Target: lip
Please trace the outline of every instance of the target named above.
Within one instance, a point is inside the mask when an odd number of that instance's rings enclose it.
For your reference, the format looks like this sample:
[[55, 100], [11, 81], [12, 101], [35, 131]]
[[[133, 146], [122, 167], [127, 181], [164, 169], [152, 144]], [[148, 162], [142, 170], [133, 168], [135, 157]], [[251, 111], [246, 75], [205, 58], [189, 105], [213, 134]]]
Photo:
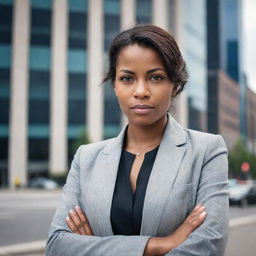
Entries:
[[138, 104], [131, 107], [131, 108], [135, 113], [140, 114], [146, 114], [152, 111], [154, 108], [153, 106], [144, 104]]

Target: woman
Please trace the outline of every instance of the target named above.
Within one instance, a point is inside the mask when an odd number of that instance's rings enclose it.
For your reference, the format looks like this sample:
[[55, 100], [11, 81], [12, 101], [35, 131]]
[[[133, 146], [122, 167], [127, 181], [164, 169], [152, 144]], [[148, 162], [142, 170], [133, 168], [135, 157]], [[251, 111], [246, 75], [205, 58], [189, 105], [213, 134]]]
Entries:
[[159, 255], [211, 255], [220, 256], [224, 254], [228, 227], [227, 159], [227, 151], [223, 139], [218, 135], [212, 135], [182, 128], [168, 113], [173, 100], [183, 89], [187, 78], [185, 64], [174, 38], [167, 32], [153, 25], [140, 25], [121, 33], [113, 40], [109, 54], [109, 71], [105, 80], [111, 79], [122, 111], [128, 118], [128, 125], [116, 138], [79, 147], [75, 156], [63, 192], [62, 199], [52, 223], [47, 244], [47, 255], [110, 255], [114, 256]]

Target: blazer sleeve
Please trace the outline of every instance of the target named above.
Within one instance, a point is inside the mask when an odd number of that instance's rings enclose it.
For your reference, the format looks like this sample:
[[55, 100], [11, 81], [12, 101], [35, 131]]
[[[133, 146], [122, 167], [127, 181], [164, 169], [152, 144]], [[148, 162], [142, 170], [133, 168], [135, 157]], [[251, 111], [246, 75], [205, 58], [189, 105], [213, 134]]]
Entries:
[[66, 183], [63, 189], [61, 200], [51, 224], [46, 249], [46, 256], [68, 256], [72, 255], [81, 256], [96, 256], [101, 255], [108, 256], [139, 256], [143, 255], [145, 247], [150, 236], [110, 236], [104, 237], [80, 235], [72, 233], [66, 224], [65, 217], [68, 216], [68, 211], [78, 204], [79, 206], [80, 183], [79, 178], [79, 157], [81, 146], [75, 155]]
[[204, 222], [195, 230], [190, 235], [182, 244], [165, 255], [171, 256], [181, 256], [185, 255], [190, 256], [223, 256], [225, 251], [226, 244], [228, 236], [229, 212], [228, 187], [228, 171], [227, 150], [224, 141], [220, 135], [215, 135], [213, 136], [209, 136], [208, 145], [204, 159], [204, 162], [202, 167], [200, 180], [197, 195], [196, 204], [203, 204], [206, 208], [207, 216]]

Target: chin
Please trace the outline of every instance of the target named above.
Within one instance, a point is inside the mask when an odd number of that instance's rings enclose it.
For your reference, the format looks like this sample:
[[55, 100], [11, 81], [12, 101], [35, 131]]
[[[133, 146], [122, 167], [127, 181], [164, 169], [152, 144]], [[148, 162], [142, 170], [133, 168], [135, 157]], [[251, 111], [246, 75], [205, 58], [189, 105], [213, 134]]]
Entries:
[[157, 122], [161, 122], [161, 120], [165, 117], [163, 116], [157, 117], [155, 116], [153, 117], [149, 115], [142, 115], [138, 116], [127, 116], [128, 120], [130, 125], [139, 126], [148, 126], [156, 124]]

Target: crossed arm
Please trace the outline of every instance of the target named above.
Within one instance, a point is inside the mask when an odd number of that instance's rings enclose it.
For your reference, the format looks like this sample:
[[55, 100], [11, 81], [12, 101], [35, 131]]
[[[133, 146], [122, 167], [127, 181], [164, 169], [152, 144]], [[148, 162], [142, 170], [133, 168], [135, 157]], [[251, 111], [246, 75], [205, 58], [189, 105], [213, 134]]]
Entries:
[[[190, 234], [195, 229], [202, 224], [206, 216], [205, 207], [201, 205], [197, 205], [190, 214], [185, 220], [182, 225], [179, 226], [173, 233], [168, 236], [164, 237], [158, 237], [150, 238], [145, 248], [143, 256], [153, 256], [157, 255], [161, 256], [164, 255], [185, 241]], [[66, 217], [66, 222], [71, 231], [76, 234], [81, 235], [94, 236], [93, 232], [86, 216], [82, 209], [78, 206], [76, 206], [75, 209], [71, 209], [69, 212], [69, 216]]]
[[[205, 209], [201, 207], [197, 206], [186, 219], [182, 225], [173, 233], [166, 237], [134, 236], [113, 236], [99, 237], [94, 235], [86, 218], [86, 214], [82, 213], [79, 208], [75, 209], [74, 207], [79, 204], [78, 200], [80, 191], [79, 176], [78, 153], [75, 158], [68, 178], [62, 201], [57, 211], [51, 227], [49, 238], [47, 245], [46, 255], [50, 256], [67, 255], [101, 255], [136, 256], [162, 255], [179, 256], [183, 255], [210, 256], [223, 255], [227, 238], [228, 222], [228, 204], [227, 181], [227, 169], [226, 148], [220, 137], [209, 148], [202, 170], [199, 187], [197, 193], [196, 204], [204, 205]], [[67, 213], [69, 218], [66, 226], [65, 221]], [[207, 210], [207, 216], [203, 213]], [[72, 213], [68, 211], [73, 208]]]

